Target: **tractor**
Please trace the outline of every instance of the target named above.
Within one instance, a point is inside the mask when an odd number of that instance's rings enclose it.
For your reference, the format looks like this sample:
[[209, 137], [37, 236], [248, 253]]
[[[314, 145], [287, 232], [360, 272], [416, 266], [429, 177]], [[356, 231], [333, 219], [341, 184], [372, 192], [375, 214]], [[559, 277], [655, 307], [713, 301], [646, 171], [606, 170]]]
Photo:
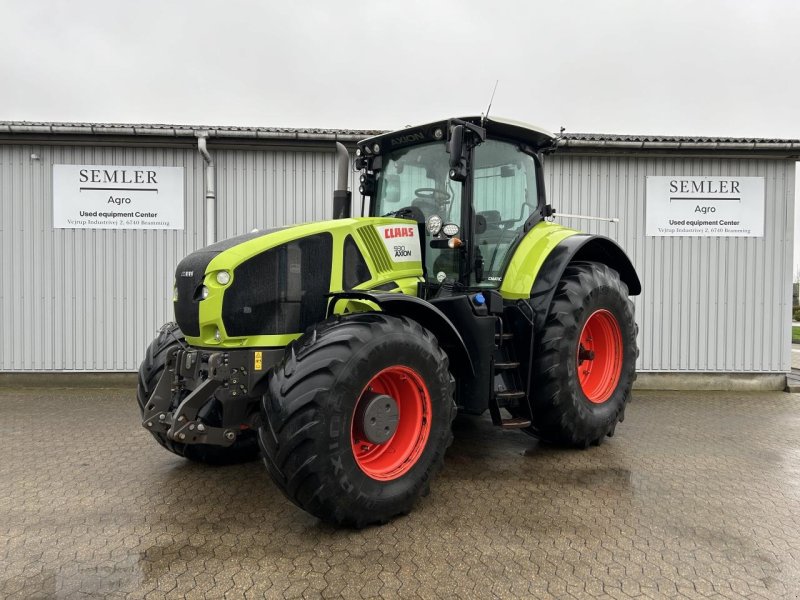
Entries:
[[[630, 296], [640, 294], [641, 285], [631, 261], [613, 240], [560, 226], [544, 192], [543, 158], [557, 148], [558, 137], [542, 129], [507, 119], [480, 116], [448, 119], [375, 136], [358, 143], [354, 157], [338, 142], [332, 220], [256, 231], [215, 243], [188, 255], [177, 265], [173, 297], [175, 322], [164, 325], [148, 349], [139, 371], [137, 397], [144, 428], [168, 451], [191, 460], [217, 465], [262, 458], [274, 483], [295, 505], [329, 523], [357, 528], [382, 523], [410, 511], [420, 496], [426, 495], [452, 441], [452, 423], [457, 414], [489, 415], [494, 426], [519, 430], [548, 443], [583, 448], [601, 443], [623, 419], [635, 376], [637, 326]], [[348, 172], [360, 171], [361, 217], [352, 217]]]

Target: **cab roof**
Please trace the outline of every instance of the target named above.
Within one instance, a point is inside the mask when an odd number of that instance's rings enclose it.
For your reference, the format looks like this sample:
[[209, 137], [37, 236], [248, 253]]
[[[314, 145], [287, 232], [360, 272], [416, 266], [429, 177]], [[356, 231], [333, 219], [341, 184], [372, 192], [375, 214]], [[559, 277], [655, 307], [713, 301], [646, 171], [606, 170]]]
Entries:
[[[554, 134], [540, 127], [526, 123], [501, 117], [489, 117], [484, 120], [481, 116], [457, 117], [460, 120], [484, 127], [489, 138], [506, 138], [519, 141], [537, 149], [553, 146], [557, 138]], [[370, 147], [376, 143], [380, 144], [382, 148], [394, 149], [424, 141], [432, 141], [446, 137], [447, 124], [453, 119], [444, 119], [377, 135], [358, 142], [360, 147]], [[439, 137], [434, 137], [437, 129], [441, 130]]]

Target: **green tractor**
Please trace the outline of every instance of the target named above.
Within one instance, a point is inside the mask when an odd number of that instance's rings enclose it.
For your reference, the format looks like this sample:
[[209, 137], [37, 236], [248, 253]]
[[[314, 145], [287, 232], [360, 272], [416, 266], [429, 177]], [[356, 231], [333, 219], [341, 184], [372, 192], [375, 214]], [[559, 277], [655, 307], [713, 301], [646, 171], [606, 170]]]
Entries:
[[556, 137], [539, 128], [500, 118], [469, 117], [435, 122], [373, 137], [358, 144], [354, 166], [360, 171], [361, 217], [351, 218], [347, 180], [350, 156], [337, 144], [338, 189], [334, 193], [334, 220], [254, 232], [206, 246], [183, 259], [176, 269], [174, 296], [175, 323], [165, 325], [148, 349], [139, 372], [138, 399], [144, 427], [169, 451], [197, 462], [224, 464], [262, 457], [273, 481], [294, 504], [327, 522], [359, 528], [408, 513], [420, 495], [426, 494], [452, 440], [451, 423], [458, 412], [480, 416], [488, 410], [495, 426], [521, 430], [546, 442], [582, 448], [601, 443], [623, 419], [635, 374], [637, 328], [630, 296], [641, 293], [639, 278], [624, 251], [610, 239], [569, 229], [553, 222], [554, 211], [545, 198], [542, 155], [555, 149]]

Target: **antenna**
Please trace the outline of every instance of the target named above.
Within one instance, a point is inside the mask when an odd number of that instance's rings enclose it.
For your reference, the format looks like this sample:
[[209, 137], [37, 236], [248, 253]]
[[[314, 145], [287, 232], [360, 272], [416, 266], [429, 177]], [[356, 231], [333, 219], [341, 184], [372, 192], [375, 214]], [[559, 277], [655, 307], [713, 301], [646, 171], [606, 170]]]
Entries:
[[481, 126], [485, 125], [485, 120], [488, 118], [491, 108], [493, 100], [497, 87], [499, 83], [499, 79], [497, 79], [493, 91], [491, 95], [488, 107], [485, 114], [483, 116], [481, 122]]

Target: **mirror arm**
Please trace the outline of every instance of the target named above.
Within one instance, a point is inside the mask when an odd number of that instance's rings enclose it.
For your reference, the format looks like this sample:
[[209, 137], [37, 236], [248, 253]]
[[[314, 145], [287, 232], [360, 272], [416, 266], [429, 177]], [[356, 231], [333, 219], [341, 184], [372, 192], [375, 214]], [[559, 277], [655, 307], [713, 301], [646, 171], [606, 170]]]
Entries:
[[459, 119], [450, 119], [448, 123], [449, 128], [455, 125], [462, 125], [466, 129], [472, 132], [478, 136], [480, 142], [484, 142], [486, 139], [486, 130], [485, 128], [463, 120]]

